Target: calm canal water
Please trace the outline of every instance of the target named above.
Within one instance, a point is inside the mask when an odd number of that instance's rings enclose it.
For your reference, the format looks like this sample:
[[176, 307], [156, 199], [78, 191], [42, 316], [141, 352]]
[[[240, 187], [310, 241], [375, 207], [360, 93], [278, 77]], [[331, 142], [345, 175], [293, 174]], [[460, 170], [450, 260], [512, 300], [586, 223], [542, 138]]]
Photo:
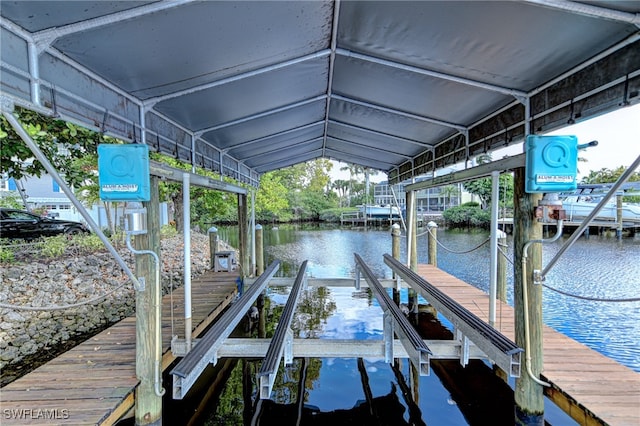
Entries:
[[[229, 368], [227, 384], [209, 411], [207, 424], [295, 424], [301, 418], [300, 424], [417, 424], [444, 425], [513, 424], [512, 395], [508, 386], [492, 380], [490, 372], [483, 362], [462, 370], [455, 361], [436, 363], [430, 376], [419, 378], [420, 398], [415, 404], [406, 396], [406, 386], [410, 386], [410, 371], [406, 361], [394, 369], [382, 360], [330, 359], [295, 360], [294, 365], [281, 369], [271, 399], [255, 405], [255, 375], [260, 363], [252, 361], [242, 361]], [[382, 255], [391, 251], [390, 230], [358, 230], [282, 225], [278, 228], [264, 228], [265, 265], [276, 259], [282, 260], [280, 276], [294, 276], [303, 260], [308, 260], [308, 275], [320, 278], [355, 276], [353, 254], [358, 252], [378, 277], [391, 278], [391, 272], [382, 260]], [[595, 302], [568, 297], [544, 288], [543, 304], [544, 321], [548, 325], [636, 371], [640, 371], [640, 302], [624, 303]], [[640, 276], [640, 238], [622, 239], [592, 237], [579, 239], [548, 274], [546, 284], [555, 288], [588, 297], [619, 299], [638, 296]], [[303, 298], [296, 313], [293, 329], [297, 336], [332, 339], [383, 339], [382, 310], [368, 291], [357, 292], [352, 288], [311, 288]], [[452, 254], [439, 247], [438, 264], [440, 268], [483, 290], [488, 291], [489, 248], [486, 244], [479, 249], [466, 255]], [[477, 246], [488, 237], [488, 233], [448, 231], [439, 229], [438, 236], [443, 245], [457, 252]], [[286, 300], [288, 289], [272, 288], [268, 290], [267, 311], [272, 318], [277, 318]], [[548, 402], [544, 418], [552, 425], [576, 424], [552, 404]], [[549, 261], [562, 245], [562, 240], [543, 247], [543, 266]], [[426, 236], [418, 240], [418, 262], [426, 263]], [[235, 245], [236, 228], [219, 229], [221, 237]], [[508, 301], [513, 305], [513, 275], [509, 266]], [[405, 244], [401, 244], [402, 258], [406, 257]], [[421, 315], [421, 321], [434, 322]], [[509, 256], [513, 252], [509, 239]]]

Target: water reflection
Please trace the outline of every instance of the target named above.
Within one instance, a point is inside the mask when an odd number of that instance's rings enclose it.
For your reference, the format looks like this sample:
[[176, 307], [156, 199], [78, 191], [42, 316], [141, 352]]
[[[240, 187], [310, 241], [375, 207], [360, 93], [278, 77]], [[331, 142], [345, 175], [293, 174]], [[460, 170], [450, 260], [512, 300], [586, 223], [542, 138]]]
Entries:
[[[382, 360], [334, 359], [295, 359], [293, 365], [280, 367], [271, 401], [258, 403], [255, 377], [260, 360], [246, 360], [235, 367], [207, 424], [299, 424], [429, 424], [434, 425], [513, 424], [513, 393], [510, 386], [496, 379], [490, 368], [482, 361], [475, 361], [463, 369], [457, 361], [432, 361], [433, 375], [419, 378], [419, 396], [410, 399], [411, 373], [406, 360], [396, 370]], [[276, 258], [283, 262], [283, 275], [294, 276], [303, 260], [309, 259], [308, 269], [311, 277], [350, 277], [354, 275], [353, 252], [359, 253], [379, 277], [391, 278], [391, 273], [382, 260], [382, 254], [390, 251], [390, 231], [370, 231], [282, 227], [277, 230], [265, 230], [265, 264]], [[640, 303], [595, 303], [563, 296], [544, 289], [543, 310], [547, 324], [640, 372], [640, 320]], [[593, 237], [578, 240], [547, 278], [548, 284], [566, 291], [601, 297], [637, 297], [637, 281], [640, 276], [640, 242], [637, 238], [618, 241]], [[303, 297], [294, 318], [293, 327], [296, 337], [328, 339], [383, 339], [382, 310], [369, 292], [345, 288], [311, 288]], [[486, 291], [488, 287], [489, 249], [487, 245], [464, 257], [439, 250], [438, 267]], [[440, 242], [454, 250], [465, 250], [487, 239], [487, 233], [438, 231]], [[267, 338], [272, 334], [287, 297], [288, 289], [270, 287], [266, 301], [268, 319]], [[551, 424], [576, 424], [551, 404], [546, 407], [545, 419]], [[424, 314], [418, 318], [421, 332], [437, 325], [440, 334], [448, 332], [437, 319]], [[543, 263], [548, 262], [561, 246], [561, 241], [543, 248]], [[395, 423], [375, 415], [378, 402], [395, 415]], [[418, 261], [426, 264], [426, 237], [418, 240]], [[513, 304], [513, 276], [508, 267], [508, 299]], [[405, 257], [405, 244], [401, 244], [401, 256]]]

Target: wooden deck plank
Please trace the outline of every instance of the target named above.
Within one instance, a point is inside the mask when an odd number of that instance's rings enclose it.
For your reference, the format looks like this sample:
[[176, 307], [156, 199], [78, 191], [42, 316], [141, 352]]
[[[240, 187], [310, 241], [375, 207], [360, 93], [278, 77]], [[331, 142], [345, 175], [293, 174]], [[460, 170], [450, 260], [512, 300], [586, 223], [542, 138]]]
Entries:
[[[135, 317], [128, 317], [37, 369], [0, 389], [3, 413], [11, 414], [3, 417], [2, 425], [43, 425], [60, 424], [67, 425], [112, 424], [133, 407], [135, 387], [139, 384], [135, 372]], [[193, 337], [200, 335], [230, 303], [237, 293], [236, 281], [237, 274], [207, 272], [204, 277], [192, 282], [192, 320], [194, 325]], [[163, 309], [162, 325], [163, 335], [163, 368], [167, 367], [174, 358], [170, 351], [171, 331], [184, 336], [183, 305], [184, 297], [183, 288], [176, 288], [172, 297], [168, 294], [162, 299]], [[171, 307], [173, 302], [173, 323], [171, 326]], [[58, 415], [56, 418], [41, 418]]]
[[[545, 388], [545, 394], [561, 408], [582, 424], [600, 424], [640, 426], [640, 374], [570, 338], [545, 325], [543, 331], [544, 363], [542, 378], [552, 384], [554, 388]], [[420, 264], [417, 273], [430, 283], [485, 321], [487, 317], [489, 298], [487, 294], [476, 288], [431, 265]], [[515, 341], [515, 312], [511, 306], [498, 301], [496, 309], [496, 328]]]

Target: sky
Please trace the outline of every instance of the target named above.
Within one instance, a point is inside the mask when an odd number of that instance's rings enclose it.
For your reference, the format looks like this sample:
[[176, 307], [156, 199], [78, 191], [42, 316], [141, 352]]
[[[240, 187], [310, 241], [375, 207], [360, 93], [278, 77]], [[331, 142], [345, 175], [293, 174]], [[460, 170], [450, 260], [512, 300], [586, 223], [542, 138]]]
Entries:
[[[576, 135], [580, 145], [594, 140], [598, 140], [598, 145], [580, 151], [579, 156], [588, 160], [578, 164], [579, 173], [578, 180], [589, 174], [590, 171], [605, 168], [613, 169], [622, 166], [628, 167], [640, 153], [640, 104], [624, 108], [548, 133], [550, 135]], [[505, 155], [515, 155], [522, 152], [521, 143], [502, 150], [498, 150], [493, 153], [493, 159], [501, 158]], [[335, 162], [334, 167], [331, 173], [333, 180], [340, 179], [349, 180], [349, 175], [347, 171], [339, 171], [346, 164]], [[381, 172], [371, 178], [372, 183], [387, 180], [386, 174]]]

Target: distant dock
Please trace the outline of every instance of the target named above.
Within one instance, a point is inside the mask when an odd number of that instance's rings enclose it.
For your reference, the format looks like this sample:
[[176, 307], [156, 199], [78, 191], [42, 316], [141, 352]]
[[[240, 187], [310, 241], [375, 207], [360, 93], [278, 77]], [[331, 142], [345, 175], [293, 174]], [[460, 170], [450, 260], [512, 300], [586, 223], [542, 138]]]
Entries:
[[[603, 235], [610, 231], [614, 236], [619, 227], [619, 223], [612, 221], [592, 221], [588, 227], [584, 231], [584, 236], [595, 235]], [[632, 237], [640, 230], [640, 223], [636, 222], [622, 222], [622, 233]], [[513, 234], [513, 218], [503, 218], [498, 220], [498, 228], [508, 234]], [[572, 233], [582, 224], [582, 220], [573, 220], [571, 221], [563, 221], [563, 227], [567, 233]], [[544, 224], [544, 231], [554, 232], [556, 228], [556, 224]]]

